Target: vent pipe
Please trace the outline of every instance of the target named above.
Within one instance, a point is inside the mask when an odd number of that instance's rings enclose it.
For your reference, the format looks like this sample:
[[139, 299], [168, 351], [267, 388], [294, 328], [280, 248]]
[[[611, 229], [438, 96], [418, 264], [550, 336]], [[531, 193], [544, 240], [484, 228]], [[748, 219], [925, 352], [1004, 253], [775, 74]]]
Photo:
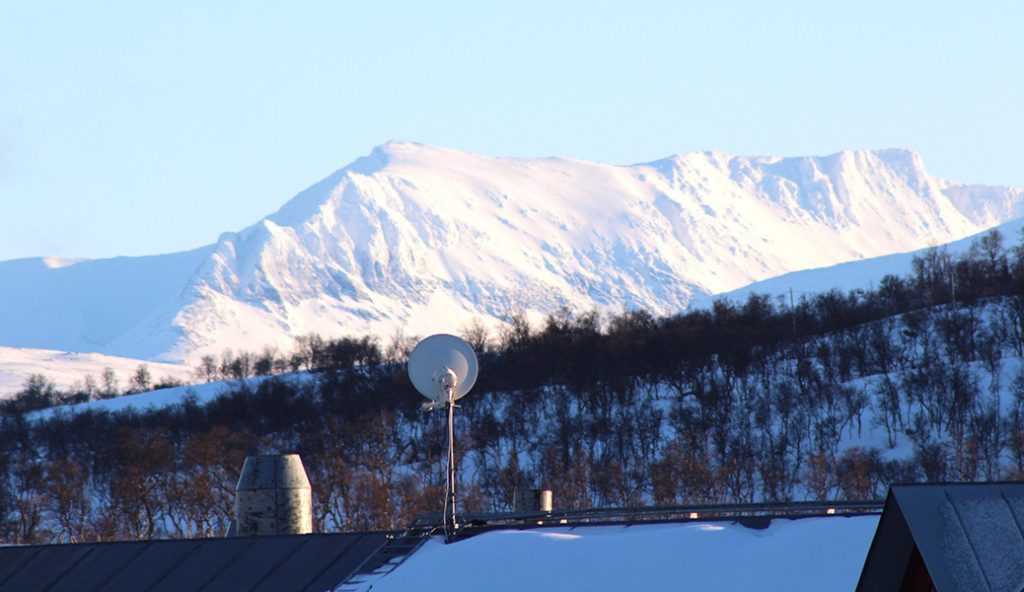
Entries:
[[237, 536], [258, 536], [292, 534], [308, 534], [312, 532], [311, 486], [299, 455], [295, 454], [280, 455], [259, 455], [246, 458], [236, 489], [234, 531]]
[[517, 491], [516, 496], [516, 512], [540, 512], [551, 513], [553, 506], [553, 494], [551, 489], [526, 489]]

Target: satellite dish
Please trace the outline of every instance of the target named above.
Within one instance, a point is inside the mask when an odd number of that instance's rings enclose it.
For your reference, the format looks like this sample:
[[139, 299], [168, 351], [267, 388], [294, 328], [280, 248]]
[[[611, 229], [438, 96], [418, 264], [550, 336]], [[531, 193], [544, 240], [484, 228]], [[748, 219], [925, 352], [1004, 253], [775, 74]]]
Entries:
[[414, 387], [431, 402], [423, 404], [425, 409], [432, 410], [441, 407], [447, 407], [447, 471], [444, 506], [444, 529], [447, 543], [453, 541], [459, 525], [456, 506], [456, 459], [454, 445], [454, 417], [455, 401], [468, 393], [475, 383], [478, 375], [478, 363], [472, 348], [460, 338], [447, 334], [437, 334], [420, 341], [410, 354], [407, 366], [409, 377]]
[[410, 354], [407, 367], [410, 379], [414, 387], [432, 402], [425, 405], [431, 408], [443, 406], [448, 403], [450, 388], [453, 401], [465, 396], [475, 384], [478, 373], [478, 364], [475, 354], [470, 346], [460, 338], [449, 334], [437, 334], [426, 338], [417, 344]]

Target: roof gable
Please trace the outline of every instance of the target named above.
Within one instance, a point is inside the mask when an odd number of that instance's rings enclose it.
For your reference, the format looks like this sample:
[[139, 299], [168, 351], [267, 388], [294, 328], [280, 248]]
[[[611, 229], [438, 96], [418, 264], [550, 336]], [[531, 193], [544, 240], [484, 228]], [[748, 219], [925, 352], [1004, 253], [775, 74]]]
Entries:
[[858, 588], [862, 591], [900, 590], [913, 552], [916, 546], [938, 592], [1021, 592], [1024, 588], [1024, 483], [981, 483], [975, 484], [937, 484], [899, 485], [891, 487], [884, 511], [867, 557]]

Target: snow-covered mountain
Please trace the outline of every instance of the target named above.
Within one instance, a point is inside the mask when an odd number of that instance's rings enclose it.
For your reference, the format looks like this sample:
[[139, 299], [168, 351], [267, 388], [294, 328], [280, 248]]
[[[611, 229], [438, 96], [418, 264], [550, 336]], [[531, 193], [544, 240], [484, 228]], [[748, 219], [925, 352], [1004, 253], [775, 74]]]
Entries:
[[239, 232], [223, 234], [215, 245], [172, 255], [74, 262], [34, 259], [0, 262], [0, 345], [95, 352], [175, 362], [227, 348], [291, 347], [294, 337], [314, 331], [326, 335], [376, 333], [386, 337], [401, 328], [407, 335], [458, 330], [474, 318], [500, 319], [517, 310], [543, 315], [562, 306], [617, 310], [642, 307], [660, 314], [683, 310], [694, 297], [723, 292], [784, 273], [916, 249], [955, 240], [1023, 215], [1024, 192], [1016, 189], [962, 185], [929, 176], [917, 155], [904, 150], [848, 151], [821, 158], [742, 157], [710, 152], [684, 154], [645, 164], [618, 166], [561, 158], [494, 158], [412, 143], [388, 143], [304, 191], [262, 221]]

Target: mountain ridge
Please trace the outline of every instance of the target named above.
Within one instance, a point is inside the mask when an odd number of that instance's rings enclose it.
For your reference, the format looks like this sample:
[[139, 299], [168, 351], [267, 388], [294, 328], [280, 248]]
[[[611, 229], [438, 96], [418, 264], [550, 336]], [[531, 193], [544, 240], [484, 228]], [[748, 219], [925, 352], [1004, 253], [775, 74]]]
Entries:
[[[1024, 214], [1024, 194], [1018, 189], [961, 184], [928, 175], [918, 154], [903, 149], [849, 150], [822, 157], [745, 157], [710, 151], [681, 154], [635, 165], [612, 165], [559, 157], [535, 158], [490, 157], [410, 142], [388, 142], [307, 188], [257, 223], [236, 232], [224, 232], [214, 244], [181, 253], [147, 257], [43, 264], [28, 277], [18, 274], [15, 262], [0, 262], [0, 285], [19, 286], [0, 297], [0, 329], [0, 345], [88, 351], [167, 361], [183, 361], [226, 348], [290, 347], [293, 337], [315, 331], [325, 334], [452, 331], [479, 317], [494, 323], [520, 309], [537, 317], [562, 307], [615, 310], [645, 308], [659, 315], [684, 310], [694, 296], [706, 297], [785, 273], [915, 249], [958, 239]], [[86, 285], [128, 285], [143, 277], [145, 299], [99, 290], [84, 300], [64, 278], [75, 275]], [[25, 323], [27, 309], [32, 319], [62, 318], [35, 328]], [[109, 317], [105, 323], [96, 322], [97, 310]], [[34, 293], [49, 291], [53, 297], [33, 298]]]

